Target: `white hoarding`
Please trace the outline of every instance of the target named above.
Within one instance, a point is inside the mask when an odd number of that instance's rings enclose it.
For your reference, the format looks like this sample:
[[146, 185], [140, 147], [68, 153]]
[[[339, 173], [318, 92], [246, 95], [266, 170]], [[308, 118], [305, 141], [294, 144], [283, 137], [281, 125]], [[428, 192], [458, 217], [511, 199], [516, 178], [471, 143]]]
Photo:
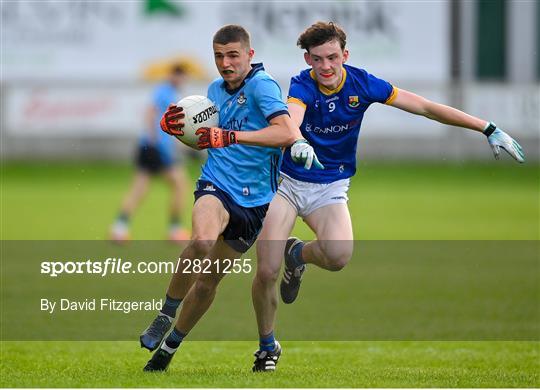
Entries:
[[37, 136], [50, 137], [55, 136], [78, 137], [116, 135], [133, 135], [143, 131], [144, 115], [150, 94], [148, 88], [89, 87], [81, 88], [40, 86], [42, 87], [25, 87], [9, 88], [5, 94], [5, 128], [8, 133], [17, 136]]
[[112, 80], [129, 81], [139, 79], [146, 66], [161, 59], [179, 55], [188, 57], [205, 70], [209, 78], [217, 75], [214, 69], [211, 42], [214, 33], [221, 25], [232, 23], [244, 25], [251, 33], [257, 61], [263, 61], [267, 68], [277, 79], [286, 80], [306, 66], [300, 49], [296, 47], [296, 41], [301, 31], [317, 20], [332, 20], [343, 26], [348, 34], [348, 44], [351, 54], [350, 63], [367, 69], [392, 81], [411, 80], [444, 81], [448, 76], [449, 34], [449, 1], [414, 2], [400, 1], [356, 2], [352, 1], [298, 2], [175, 2], [166, 0], [126, 1], [40, 1], [15, 1], [2, 3], [2, 80]]

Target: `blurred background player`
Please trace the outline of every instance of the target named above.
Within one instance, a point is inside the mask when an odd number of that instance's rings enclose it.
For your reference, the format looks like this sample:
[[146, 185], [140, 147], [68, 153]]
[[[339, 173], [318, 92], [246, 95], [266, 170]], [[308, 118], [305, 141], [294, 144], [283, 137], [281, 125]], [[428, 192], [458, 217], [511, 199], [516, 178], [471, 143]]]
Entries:
[[[189, 231], [182, 226], [181, 215], [186, 191], [189, 187], [187, 181], [187, 173], [181, 160], [179, 161], [174, 138], [162, 132], [160, 126], [161, 117], [171, 103], [175, 103], [180, 99], [179, 90], [186, 80], [186, 69], [180, 64], [172, 64], [166, 81], [156, 86], [153, 92], [151, 105], [149, 105], [145, 114], [145, 131], [139, 141], [136, 157], [136, 172], [129, 190], [122, 202], [118, 216], [110, 230], [110, 237], [113, 241], [120, 242], [130, 239], [129, 226], [130, 219], [148, 191], [151, 177], [158, 174], [163, 176], [170, 188], [169, 222], [168, 239], [174, 241], [189, 240]], [[180, 164], [176, 165], [177, 160]]]
[[[345, 32], [333, 23], [317, 22], [302, 33], [296, 43], [305, 50], [304, 59], [310, 67], [291, 79], [288, 101], [288, 109], [294, 123], [300, 127], [303, 136], [312, 146], [325, 169], [307, 171], [295, 164], [300, 157], [294, 149], [285, 152], [281, 169], [281, 181], [276, 195], [270, 205], [257, 245], [258, 264], [252, 292], [260, 336], [264, 343], [261, 348], [272, 350], [275, 344], [273, 331], [277, 302], [276, 283], [284, 255], [285, 267], [280, 287], [281, 297], [285, 303], [293, 303], [298, 294], [302, 275], [309, 263], [334, 272], [342, 269], [351, 259], [353, 248], [353, 230], [347, 202], [350, 179], [356, 172], [356, 149], [361, 123], [365, 112], [372, 103], [381, 103], [446, 124], [470, 129], [484, 134], [497, 159], [502, 148], [519, 162], [524, 162], [524, 154], [519, 144], [494, 124], [467, 114], [451, 107], [430, 101], [413, 93], [400, 89], [362, 69], [345, 65], [349, 56]], [[306, 243], [296, 238], [287, 238], [293, 229], [297, 216], [301, 217], [316, 235], [316, 240]]]

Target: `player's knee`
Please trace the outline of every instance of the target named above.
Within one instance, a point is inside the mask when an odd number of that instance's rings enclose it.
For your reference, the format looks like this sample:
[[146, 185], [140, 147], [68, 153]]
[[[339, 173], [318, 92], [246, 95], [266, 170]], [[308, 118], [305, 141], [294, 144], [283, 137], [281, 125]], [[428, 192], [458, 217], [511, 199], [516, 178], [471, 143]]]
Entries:
[[175, 177], [172, 183], [172, 186], [177, 190], [181, 190], [183, 186], [182, 187], [182, 182], [180, 178], [176, 177]]
[[338, 252], [334, 252], [332, 255], [327, 258], [328, 262], [328, 269], [332, 271], [339, 271], [343, 269], [347, 265], [351, 258], [352, 252], [347, 250], [343, 250]]
[[200, 299], [206, 299], [214, 295], [218, 284], [220, 280], [216, 280], [209, 278], [203, 279], [198, 279], [193, 286], [195, 295]]
[[333, 272], [336, 272], [341, 270], [345, 267], [348, 262], [344, 261], [337, 261], [332, 262], [329, 262], [327, 265], [327, 269]]
[[194, 235], [191, 240], [190, 245], [191, 250], [195, 253], [197, 257], [203, 257], [207, 255], [210, 251], [214, 245], [216, 241], [214, 240], [203, 239], [202, 237], [198, 237]]
[[350, 260], [352, 256], [353, 246], [347, 242], [341, 241], [325, 241], [321, 242], [322, 246], [322, 250], [326, 261], [327, 269], [333, 271], [339, 271], [345, 267]]
[[262, 283], [267, 284], [275, 284], [277, 281], [279, 277], [279, 268], [275, 269], [271, 267], [260, 267], [260, 265], [257, 269], [257, 273], [256, 276], [258, 280]]

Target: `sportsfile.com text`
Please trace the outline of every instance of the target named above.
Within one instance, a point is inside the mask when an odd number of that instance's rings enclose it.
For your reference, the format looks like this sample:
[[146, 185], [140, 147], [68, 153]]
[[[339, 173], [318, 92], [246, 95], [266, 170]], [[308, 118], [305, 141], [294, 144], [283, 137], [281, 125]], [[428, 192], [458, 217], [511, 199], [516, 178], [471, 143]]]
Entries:
[[252, 270], [251, 259], [247, 258], [243, 259], [238, 258], [232, 259], [178, 259], [176, 262], [172, 261], [144, 261], [135, 263], [118, 258], [110, 257], [102, 261], [87, 260], [85, 261], [45, 261], [41, 262], [40, 273], [54, 277], [64, 274], [84, 274], [95, 275], [103, 277], [109, 275], [136, 274], [188, 273], [192, 273], [197, 274], [201, 273], [206, 274], [214, 273], [231, 274], [250, 273]]

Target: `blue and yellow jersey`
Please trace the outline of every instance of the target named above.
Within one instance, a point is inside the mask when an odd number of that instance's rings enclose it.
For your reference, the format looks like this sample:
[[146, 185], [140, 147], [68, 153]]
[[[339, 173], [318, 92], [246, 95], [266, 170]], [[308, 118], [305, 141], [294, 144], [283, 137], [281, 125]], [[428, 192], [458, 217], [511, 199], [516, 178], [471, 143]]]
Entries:
[[295, 164], [291, 159], [290, 150], [285, 152], [281, 169], [283, 173], [298, 180], [316, 183], [328, 183], [353, 176], [356, 170], [356, 152], [359, 133], [364, 114], [370, 105], [375, 102], [388, 104], [393, 101], [398, 91], [389, 83], [370, 74], [362, 69], [344, 65], [343, 70], [344, 74], [341, 82], [336, 89], [330, 90], [318, 84], [312, 70], [307, 69], [291, 79], [288, 102], [301, 105], [306, 109], [304, 118], [300, 128], [303, 136], [313, 147], [321, 163], [325, 166], [325, 170], [305, 170], [302, 165]]
[[156, 86], [153, 92], [152, 99], [152, 104], [156, 111], [155, 121], [151, 130], [154, 134], [153, 140], [151, 141], [147, 131], [144, 132], [140, 139], [140, 145], [145, 146], [151, 144], [157, 148], [160, 153], [160, 157], [164, 163], [168, 164], [174, 162], [175, 148], [175, 139], [161, 130], [160, 125], [161, 118], [171, 102], [174, 105], [179, 99], [179, 95], [177, 89], [169, 82], [165, 82]]
[[[281, 158], [281, 148], [244, 145], [236, 144], [226, 148], [214, 149], [208, 149], [208, 159], [202, 169], [201, 179], [213, 182], [216, 186], [230, 195], [238, 205], [245, 207], [256, 207], [270, 202], [277, 190], [277, 183]], [[208, 89], [208, 98], [214, 102], [219, 110], [219, 126], [225, 130], [248, 131], [259, 130], [268, 126], [271, 119], [280, 115], [288, 114], [287, 107], [283, 101], [280, 87], [270, 75], [265, 72], [262, 64], [253, 64], [252, 69], [241, 86], [234, 90], [228, 90], [222, 78], [217, 79], [211, 83]]]

